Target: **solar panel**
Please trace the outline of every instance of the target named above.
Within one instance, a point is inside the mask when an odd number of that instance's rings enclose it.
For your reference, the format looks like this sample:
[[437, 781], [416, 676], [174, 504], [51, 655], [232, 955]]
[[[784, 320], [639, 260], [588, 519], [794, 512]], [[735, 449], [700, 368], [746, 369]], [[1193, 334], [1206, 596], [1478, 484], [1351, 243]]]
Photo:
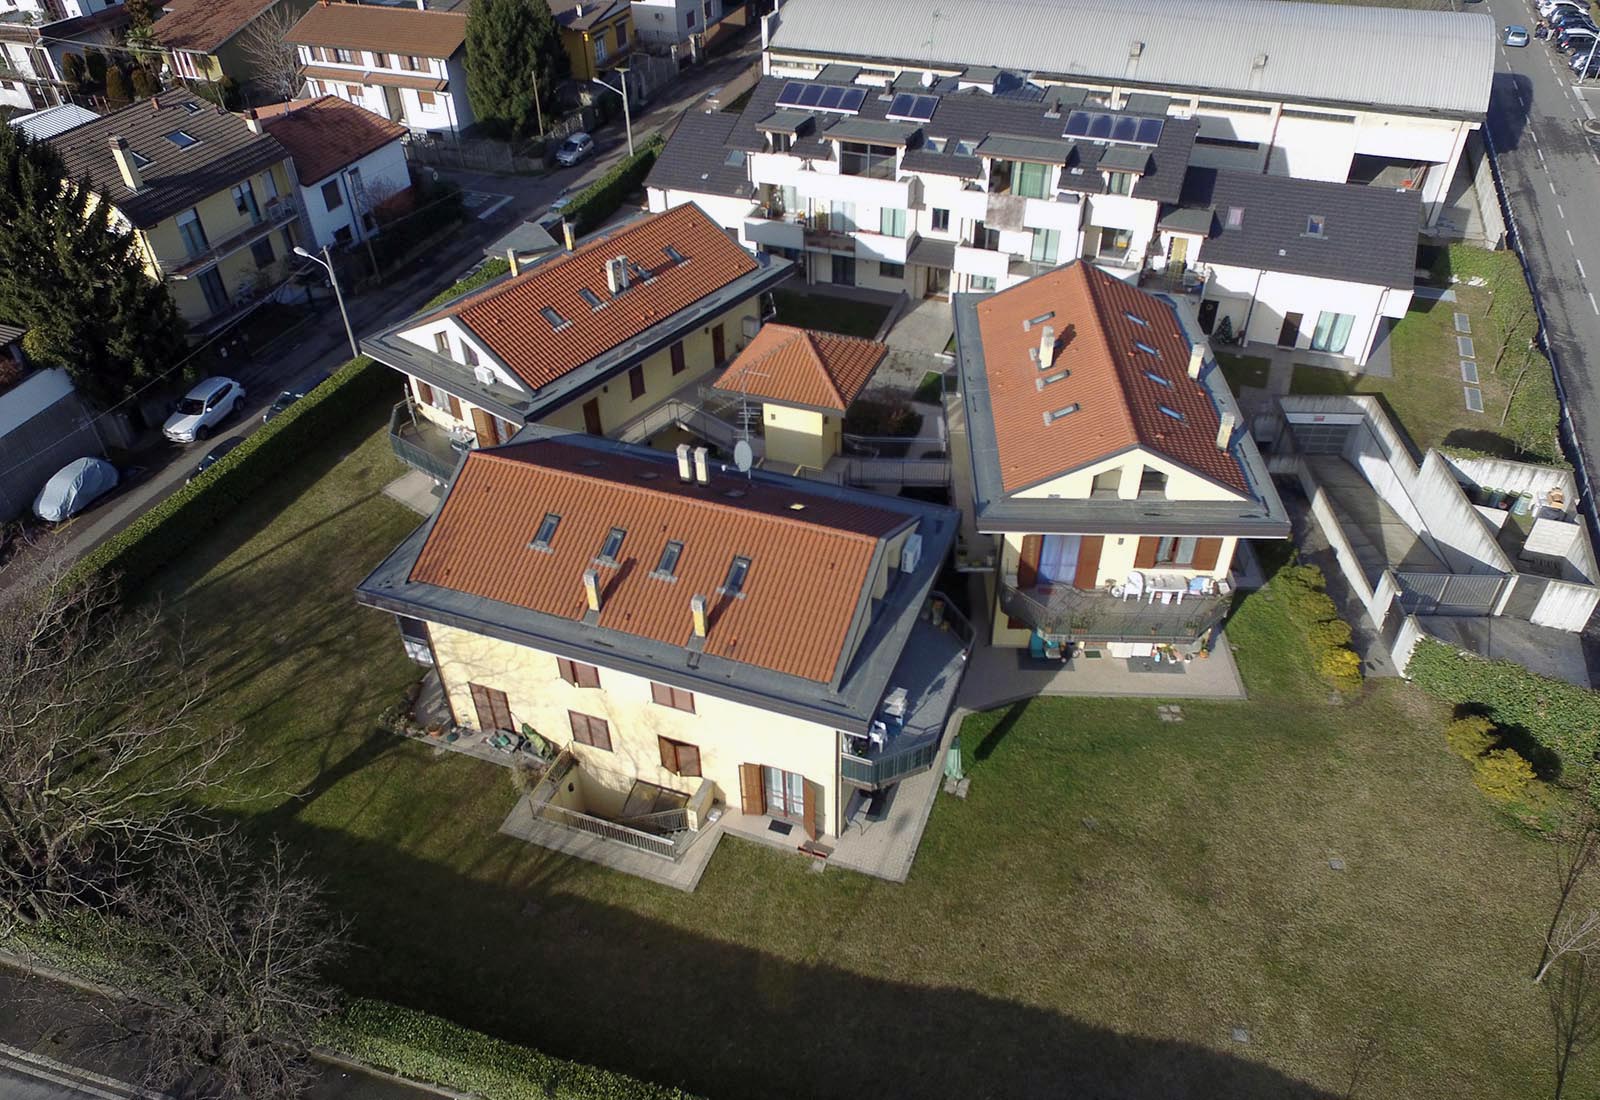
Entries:
[[1108, 140], [1111, 135], [1113, 120], [1109, 114], [1096, 113], [1091, 115], [1089, 127], [1087, 136], [1093, 139]]
[[795, 106], [799, 104], [800, 98], [807, 86], [798, 82], [788, 82], [783, 87], [776, 101], [779, 106]]
[[853, 113], [858, 112], [864, 103], [866, 95], [866, 90], [861, 88], [846, 88], [839, 110]]
[[1069, 112], [1064, 131], [1064, 136], [1071, 137], [1081, 137], [1087, 135], [1089, 127], [1089, 113], [1079, 110]]
[[895, 95], [889, 109], [886, 113], [887, 117], [894, 118], [910, 118], [916, 96], [905, 93]]
[[1135, 141], [1142, 144], [1154, 145], [1159, 142], [1164, 126], [1164, 119], [1144, 118], [1139, 121], [1138, 131]]
[[1158, 144], [1164, 125], [1164, 119], [1083, 110], [1074, 110], [1068, 113], [1062, 136], [1151, 145]]
[[838, 87], [828, 86], [823, 89], [821, 97], [817, 104], [819, 108], [827, 110], [837, 110], [842, 100], [845, 89]]
[[1120, 116], [1113, 119], [1112, 123], [1111, 140], [1129, 143], [1135, 139], [1137, 132], [1139, 119], [1129, 116]]
[[902, 93], [896, 95], [887, 113], [888, 118], [925, 122], [931, 120], [938, 105], [938, 97], [933, 96]]
[[803, 87], [797, 100], [797, 105], [805, 107], [817, 107], [825, 89], [823, 86], [813, 84]]

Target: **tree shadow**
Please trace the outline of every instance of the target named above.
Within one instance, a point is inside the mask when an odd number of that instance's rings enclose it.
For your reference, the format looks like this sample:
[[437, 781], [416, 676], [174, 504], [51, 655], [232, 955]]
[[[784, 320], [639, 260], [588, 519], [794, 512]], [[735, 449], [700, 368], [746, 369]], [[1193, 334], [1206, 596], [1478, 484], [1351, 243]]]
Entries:
[[1563, 768], [1560, 756], [1537, 740], [1525, 726], [1504, 723], [1490, 707], [1476, 703], [1465, 703], [1454, 707], [1453, 718], [1480, 717], [1492, 722], [1499, 736], [1495, 747], [1510, 748], [1530, 764], [1539, 780], [1550, 783], [1560, 782]]
[[973, 759], [980, 762], [989, 759], [1025, 712], [1029, 701], [1023, 700], [1011, 704], [996, 724], [985, 736], [973, 751]]

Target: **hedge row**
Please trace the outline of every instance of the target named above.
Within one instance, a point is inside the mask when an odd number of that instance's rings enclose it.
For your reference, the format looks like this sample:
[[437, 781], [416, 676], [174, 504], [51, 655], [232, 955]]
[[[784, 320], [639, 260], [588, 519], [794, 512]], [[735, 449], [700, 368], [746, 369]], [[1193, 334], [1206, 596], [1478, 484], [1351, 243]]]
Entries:
[[575, 233], [584, 234], [598, 227], [618, 209], [627, 195], [640, 186], [652, 167], [664, 144], [662, 136], [658, 133], [650, 138], [632, 155], [621, 160], [608, 172], [575, 196], [563, 213], [564, 218], [573, 224]]
[[134, 590], [203, 534], [236, 510], [317, 444], [343, 429], [384, 390], [394, 384], [390, 370], [363, 355], [342, 365], [328, 380], [251, 434], [210, 468], [206, 476], [188, 484], [142, 514], [135, 522], [83, 557], [73, 568], [72, 578], [83, 580], [95, 577], [118, 578], [125, 592]]
[[428, 1014], [377, 1001], [358, 999], [324, 1025], [318, 1038], [324, 1046], [354, 1060], [449, 1089], [476, 1094], [490, 1100], [692, 1100], [692, 1094], [581, 1063], [566, 1061], [470, 1030]]
[[1484, 659], [1434, 639], [1424, 638], [1418, 642], [1406, 670], [1406, 675], [1436, 697], [1457, 705], [1469, 705], [1483, 712], [1490, 722], [1504, 730], [1522, 730], [1540, 746], [1558, 756], [1564, 767], [1588, 771], [1600, 746], [1600, 693], [1533, 673], [1510, 661]]

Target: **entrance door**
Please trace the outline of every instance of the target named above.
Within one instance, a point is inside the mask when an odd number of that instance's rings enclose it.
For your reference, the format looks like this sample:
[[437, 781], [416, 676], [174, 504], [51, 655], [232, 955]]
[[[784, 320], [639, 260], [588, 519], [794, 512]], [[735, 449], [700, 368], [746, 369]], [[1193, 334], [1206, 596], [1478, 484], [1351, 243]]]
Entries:
[[1203, 332], [1208, 335], [1212, 334], [1216, 321], [1219, 304], [1216, 300], [1203, 300], [1198, 310], [1198, 322]]
[[598, 398], [592, 398], [582, 404], [582, 410], [585, 431], [589, 434], [598, 436], [603, 434], [600, 415]]
[[939, 268], [929, 267], [927, 271], [927, 284], [925, 296], [931, 298], [947, 298], [949, 293], [950, 272]]
[[1278, 346], [1292, 348], [1296, 346], [1300, 328], [1303, 321], [1303, 315], [1299, 313], [1290, 313], [1285, 316], [1278, 339]]
[[718, 324], [712, 330], [713, 353], [714, 365], [721, 366], [726, 360], [725, 332], [723, 324]]
[[831, 281], [835, 284], [850, 286], [854, 286], [856, 282], [855, 273], [855, 256], [832, 254], [832, 260]]
[[469, 686], [476, 712], [479, 729], [484, 732], [500, 730], [510, 732], [514, 730], [508, 699], [504, 692], [472, 682]]
[[805, 780], [800, 774], [763, 766], [762, 770], [765, 799], [765, 810], [768, 815], [803, 822], [805, 813]]

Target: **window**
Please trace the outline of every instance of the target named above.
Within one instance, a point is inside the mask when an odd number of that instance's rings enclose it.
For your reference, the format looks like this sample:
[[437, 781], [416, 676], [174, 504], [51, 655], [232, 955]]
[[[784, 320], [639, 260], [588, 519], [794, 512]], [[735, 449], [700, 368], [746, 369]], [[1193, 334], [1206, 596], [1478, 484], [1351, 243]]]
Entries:
[[1336, 354], [1345, 352], [1355, 319], [1353, 315], [1337, 314], [1324, 311], [1320, 313], [1314, 330], [1311, 347], [1315, 350]]
[[1198, 539], [1194, 537], [1163, 537], [1157, 540], [1156, 564], [1191, 565], [1194, 561]]
[[276, 257], [270, 237], [261, 238], [252, 243], [250, 247], [253, 258], [258, 268], [265, 268], [275, 261]]
[[732, 559], [730, 567], [721, 590], [725, 594], [736, 597], [742, 595], [742, 591], [750, 565], [750, 559], [742, 556], [737, 556]]
[[558, 671], [561, 679], [573, 686], [583, 688], [600, 688], [600, 683], [597, 666], [562, 658], [558, 658]]
[[1183, 413], [1168, 406], [1164, 405], [1158, 405], [1159, 411], [1170, 418], [1181, 422], [1186, 419]]
[[696, 16], [694, 10], [687, 11], [687, 26], [692, 29], [695, 25]]
[[1032, 232], [1032, 241], [1030, 256], [1031, 262], [1053, 265], [1057, 263], [1059, 249], [1060, 231], [1055, 229], [1045, 229], [1035, 228]]
[[616, 48], [619, 53], [627, 49], [628, 36], [628, 27], [624, 24], [619, 24], [614, 27], [615, 32]]
[[1152, 382], [1168, 388], [1172, 387], [1172, 382], [1168, 379], [1150, 370], [1145, 370], [1143, 373], [1146, 378]]
[[1122, 474], [1121, 468], [1114, 468], [1094, 475], [1092, 485], [1092, 495], [1104, 496], [1109, 495], [1115, 495], [1119, 493]]
[[416, 56], [407, 55], [401, 59], [402, 64], [402, 68], [408, 71], [425, 71], [424, 59]]
[[486, 732], [498, 730], [511, 731], [515, 729], [514, 720], [510, 710], [508, 698], [503, 691], [470, 682], [469, 687], [480, 731]]
[[339, 208], [343, 205], [343, 196], [337, 180], [330, 180], [321, 187], [321, 197], [326, 209], [330, 212]]
[[1160, 496], [1164, 496], [1167, 483], [1167, 474], [1149, 467], [1144, 467], [1141, 474], [1139, 489], [1141, 495], [1151, 494]]
[[828, 229], [834, 232], [841, 233], [853, 232], [856, 228], [855, 213], [855, 204], [850, 202], [843, 202], [835, 200], [830, 205]]
[[1043, 414], [1044, 422], [1047, 426], [1076, 412], [1081, 407], [1075, 402], [1058, 409], [1047, 411]]
[[1012, 194], [1033, 198], [1045, 198], [1049, 192], [1052, 170], [1049, 165], [1023, 162], [1015, 162], [1012, 178]]
[[129, 152], [135, 166], [141, 169], [148, 167], [153, 162], [147, 157], [130, 148]]
[[1148, 327], [1148, 322], [1141, 317], [1130, 312], [1124, 312], [1124, 315], [1127, 320], [1141, 327]]
[[659, 579], [670, 580], [676, 579], [676, 570], [683, 548], [683, 542], [675, 540], [669, 540], [664, 546], [656, 568], [653, 574]]
[[970, 277], [970, 289], [974, 291], [992, 291], [996, 289], [996, 277], [975, 275]]
[[646, 386], [644, 373], [642, 365], [637, 365], [629, 370], [628, 375], [630, 394], [631, 398], [636, 400], [644, 396], [646, 392]]
[[931, 228], [935, 231], [949, 231], [950, 210], [941, 208], [933, 208], [931, 212]]
[[1125, 257], [1132, 244], [1132, 234], [1130, 230], [1101, 227], [1099, 233], [1099, 255], [1110, 258], [1121, 258]]
[[419, 105], [421, 110], [427, 112], [433, 111], [437, 109], [436, 98], [435, 93], [428, 91], [418, 91], [418, 97]]
[[446, 331], [441, 331], [434, 334], [435, 351], [439, 354], [447, 358], [451, 355], [449, 336]]
[[466, 364], [471, 367], [475, 367], [479, 365], [480, 360], [477, 352], [473, 346], [464, 340], [461, 340], [461, 346], [463, 358]]
[[845, 175], [890, 180], [894, 178], [897, 152], [896, 147], [854, 142], [841, 142], [839, 158], [841, 176]]
[[944, 153], [947, 145], [947, 139], [943, 137], [926, 137], [924, 140], [926, 148], [931, 152], [938, 154]]
[[242, 216], [248, 217], [254, 222], [258, 222], [262, 219], [250, 182], [247, 180], [231, 188], [231, 195], [238, 213]]
[[1230, 206], [1227, 211], [1226, 220], [1226, 228], [1231, 229], [1238, 229], [1242, 228], [1242, 224], [1244, 212], [1242, 207], [1234, 206]]
[[350, 100], [358, 102], [364, 98], [362, 86], [357, 84], [349, 84], [345, 86], [347, 95]]
[[612, 527], [604, 541], [597, 560], [603, 564], [615, 564], [626, 536], [626, 530], [619, 527]]
[[683, 342], [679, 341], [673, 344], [670, 350], [671, 368], [671, 374], [676, 375], [686, 370], [686, 362]]
[[655, 703], [690, 713], [695, 713], [695, 706], [693, 693], [686, 690], [659, 683], [651, 682], [652, 698]]
[[569, 322], [565, 319], [552, 307], [546, 306], [540, 308], [540, 316], [551, 326], [552, 330], [558, 330], [566, 326]]
[[1319, 238], [1325, 236], [1325, 218], [1321, 215], [1308, 215], [1307, 220], [1305, 235]]
[[354, 63], [354, 58], [351, 51], [343, 48], [335, 48], [333, 51], [333, 61], [337, 63], [348, 64]]
[[231, 304], [218, 271], [213, 267], [203, 272], [197, 279], [206, 300], [209, 311], [214, 314], [224, 312]]
[[903, 279], [905, 274], [905, 264], [879, 261], [879, 277], [887, 279]]
[[1152, 346], [1140, 341], [1134, 341], [1134, 347], [1138, 350], [1153, 357], [1159, 358], [1159, 352]]
[[597, 310], [603, 307], [603, 302], [595, 292], [588, 287], [584, 287], [579, 290], [580, 296], [584, 301], [593, 310]]
[[199, 139], [186, 131], [180, 129], [167, 134], [165, 138], [181, 149], [186, 149], [199, 143]]
[[1108, 194], [1127, 196], [1131, 194], [1134, 178], [1133, 173], [1112, 171], [1106, 173], [1107, 189]]
[[880, 209], [880, 231], [883, 235], [903, 239], [906, 235], [906, 211], [902, 209], [885, 207]]
[[373, 64], [374, 68], [387, 68], [391, 65], [387, 54], [382, 52], [372, 52]]
[[594, 58], [597, 65], [603, 65], [606, 61], [608, 57], [608, 50], [603, 30], [594, 41]]
[[178, 216], [177, 224], [188, 255], [193, 258], [202, 255], [209, 247], [208, 241], [196, 209], [191, 208]]
[[552, 540], [561, 520], [561, 515], [554, 513], [546, 513], [543, 517], [532, 542], [530, 546], [535, 549], [545, 551], [550, 550]]
[[[696, 746], [662, 737], [658, 737], [661, 766], [674, 774], [687, 777], [698, 777], [702, 775], [699, 750]], [[690, 704], [686, 709], [693, 711], [692, 696], [689, 696]], [[653, 690], [662, 689], [662, 685], [653, 685]], [[656, 702], [664, 702], [658, 695]], [[671, 692], [676, 689], [663, 689]], [[688, 696], [686, 692], [681, 694]]]
[[608, 723], [603, 719], [568, 710], [569, 721], [575, 742], [606, 751], [612, 751], [612, 746]]

